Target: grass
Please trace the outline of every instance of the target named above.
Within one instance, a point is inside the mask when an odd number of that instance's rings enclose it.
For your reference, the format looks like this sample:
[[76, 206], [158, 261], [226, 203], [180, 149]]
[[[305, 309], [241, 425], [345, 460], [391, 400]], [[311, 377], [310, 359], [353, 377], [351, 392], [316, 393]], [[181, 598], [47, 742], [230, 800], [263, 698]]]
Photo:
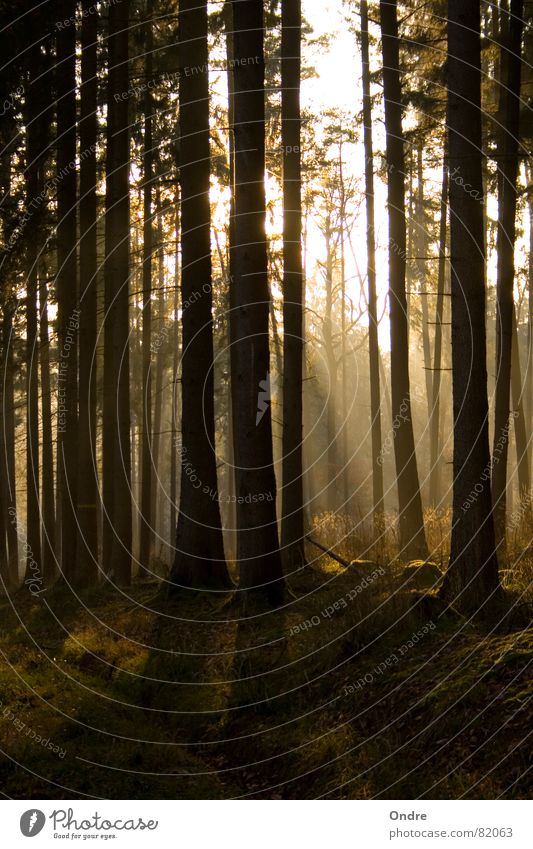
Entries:
[[[76, 599], [64, 589], [34, 599], [22, 591], [2, 604], [0, 619], [0, 746], [5, 753], [0, 770], [3, 791], [13, 798], [318, 798], [527, 798], [530, 794], [530, 747], [533, 633], [510, 616], [492, 627], [471, 623], [437, 601], [436, 586], [424, 586], [397, 562], [384, 564], [381, 573], [361, 589], [363, 577], [357, 569], [342, 569], [324, 554], [292, 578], [285, 606], [275, 612], [250, 602], [244, 615], [239, 596], [193, 595], [165, 602], [156, 583], [133, 585], [126, 598], [120, 591], [97, 589]], [[522, 592], [531, 580], [532, 560], [524, 557], [504, 576], [509, 602], [531, 602]], [[35, 735], [59, 749], [56, 753]]]

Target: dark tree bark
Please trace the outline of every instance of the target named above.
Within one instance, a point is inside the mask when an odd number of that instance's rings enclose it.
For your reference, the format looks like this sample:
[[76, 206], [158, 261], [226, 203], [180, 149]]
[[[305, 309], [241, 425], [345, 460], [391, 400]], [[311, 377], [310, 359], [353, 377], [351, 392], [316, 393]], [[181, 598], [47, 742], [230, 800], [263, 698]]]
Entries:
[[[226, 537], [232, 559], [236, 559], [237, 543], [237, 518], [235, 498], [236, 487], [235, 472], [235, 461], [233, 445], [232, 386], [231, 364], [230, 362], [230, 376], [228, 381], [226, 402], [228, 411], [227, 417], [226, 456], [227, 485], [229, 501], [226, 522]], [[234, 231], [235, 213], [235, 141], [233, 129], [234, 125], [234, 104], [235, 84], [233, 72], [226, 73], [227, 81], [228, 109], [228, 153], [230, 197], [229, 202], [229, 225], [228, 229], [230, 246], [235, 243]], [[223, 11], [224, 20], [227, 68], [232, 69], [234, 60], [232, 0], [225, 0]], [[234, 287], [230, 284], [234, 277], [234, 255], [230, 248], [228, 252], [227, 264], [228, 270], [226, 276], [229, 286], [230, 313], [229, 318], [230, 323], [233, 307]]]
[[29, 567], [32, 561], [41, 567], [39, 484], [40, 471], [39, 448], [38, 351], [38, 309], [37, 305], [39, 236], [41, 228], [41, 207], [39, 200], [43, 185], [42, 162], [42, 151], [39, 134], [42, 125], [39, 120], [41, 87], [38, 82], [41, 70], [39, 46], [35, 45], [30, 48], [29, 61], [30, 72], [26, 100], [26, 163], [25, 182], [27, 207], [31, 212], [25, 233], [26, 241], [26, 400], [27, 407], [26, 430], [27, 543], [29, 548], [26, 557], [26, 578], [32, 578], [32, 572]]
[[424, 361], [425, 382], [428, 419], [431, 415], [432, 383], [431, 348], [429, 330], [428, 287], [426, 257], [428, 250], [428, 240], [426, 232], [424, 190], [423, 150], [421, 145], [417, 151], [417, 184], [416, 209], [416, 237], [414, 241], [416, 252], [416, 263], [418, 283], [418, 291], [420, 298], [422, 325], [423, 363]]
[[377, 535], [383, 531], [384, 496], [382, 463], [381, 392], [380, 387], [376, 271], [374, 172], [372, 113], [370, 86], [369, 33], [368, 28], [368, 5], [366, 0], [362, 0], [360, 6], [361, 28], [361, 49], [363, 100], [363, 125], [365, 164], [365, 180], [367, 263], [368, 287], [369, 351], [370, 402], [371, 410], [371, 438], [374, 530]]
[[39, 346], [41, 382], [42, 438], [42, 479], [41, 483], [42, 501], [41, 513], [42, 529], [42, 555], [44, 578], [48, 587], [57, 579], [58, 565], [56, 554], [55, 499], [54, 484], [54, 461], [51, 392], [50, 359], [50, 346], [47, 297], [47, 288], [45, 276], [46, 269], [44, 267], [39, 285], [39, 305], [40, 311]]
[[517, 461], [518, 485], [520, 504], [520, 511], [523, 527], [529, 527], [532, 521], [530, 472], [528, 439], [524, 407], [519, 348], [516, 318], [516, 312], [513, 304], [512, 325], [512, 352], [511, 375], [511, 391], [514, 416], [514, 425]]
[[[175, 248], [174, 301], [174, 310], [173, 314], [174, 328], [172, 343], [173, 356], [172, 361], [171, 428], [170, 459], [170, 484], [169, 491], [170, 509], [169, 524], [171, 535], [176, 526], [177, 516], [177, 447], [178, 425], [177, 419], [178, 405], [178, 375], [180, 348], [180, 339], [178, 315], [179, 304], [180, 254], [180, 243], [179, 187], [176, 187], [175, 208], [175, 231], [176, 235]], [[175, 552], [174, 546], [172, 543], [172, 560]]]
[[442, 356], [442, 333], [446, 276], [446, 243], [448, 204], [448, 169], [446, 144], [441, 193], [439, 231], [439, 252], [435, 328], [431, 409], [429, 426], [430, 430], [430, 485], [429, 500], [432, 507], [436, 506], [440, 500], [441, 472], [440, 443], [440, 407]]
[[196, 67], [199, 71], [188, 78], [182, 72], [179, 85], [180, 115], [181, 285], [182, 310], [182, 442], [180, 499], [177, 524], [175, 556], [170, 579], [176, 587], [223, 589], [231, 586], [225, 560], [220, 514], [215, 451], [212, 304], [212, 271], [210, 237], [210, 209], [209, 196], [210, 170], [207, 1], [183, 0], [179, 11], [180, 63], [181, 67]]
[[104, 571], [118, 584], [129, 584], [131, 580], [131, 552], [132, 518], [130, 485], [131, 471], [130, 434], [129, 369], [129, 141], [128, 98], [123, 96], [128, 90], [128, 58], [129, 0], [121, 0], [109, 9], [106, 186], [105, 249], [104, 419], [103, 442], [104, 529], [103, 538]]
[[8, 243], [6, 236], [10, 229], [11, 212], [5, 200], [11, 195], [13, 174], [12, 169], [12, 147], [7, 140], [13, 138], [13, 131], [9, 122], [4, 119], [5, 137], [2, 133], [3, 147], [0, 157], [0, 187], [4, 200], [0, 213], [4, 237], [0, 262], [0, 293], [1, 337], [2, 341], [0, 367], [0, 399], [2, 415], [2, 423], [0, 427], [0, 504], [1, 516], [0, 561], [1, 577], [4, 589], [8, 593], [16, 589], [19, 583], [18, 564], [17, 512], [17, 483], [15, 475], [15, 418], [14, 395], [14, 337], [13, 318], [17, 305], [12, 283], [9, 282], [8, 253]]
[[514, 257], [516, 226], [516, 218], [521, 67], [521, 50], [523, 26], [523, 0], [511, 0], [511, 14], [502, 10], [501, 28], [505, 35], [502, 41], [500, 60], [501, 72], [500, 99], [500, 111], [502, 123], [499, 133], [498, 180], [497, 291], [496, 336], [497, 341], [495, 407], [492, 488], [494, 507], [494, 523], [496, 540], [501, 556], [505, 557], [507, 464], [508, 457], [512, 344], [512, 331], [514, 304]]
[[[454, 425], [453, 490], [453, 514], [450, 559], [442, 590], [443, 597], [466, 610], [477, 610], [497, 594], [499, 583], [491, 499], [486, 357], [484, 232], [483, 227], [483, 193], [481, 141], [480, 7], [474, 0], [448, 0], [448, 97], [449, 167], [455, 178], [450, 180], [449, 200], [450, 208], [453, 396]], [[464, 186], [468, 183], [472, 190], [466, 193]]]
[[398, 493], [401, 555], [405, 559], [426, 558], [427, 552], [412, 421], [410, 392], [407, 307], [405, 284], [406, 266], [405, 174], [404, 141], [402, 127], [402, 96], [399, 68], [399, 45], [396, 1], [381, 0], [380, 6], [383, 52], [383, 75], [385, 110], [386, 146], [388, 174], [389, 256], [389, 300], [391, 335], [391, 382], [393, 425], [395, 432], [394, 445]]
[[263, 25], [263, 5], [261, 0], [235, 0], [232, 4], [234, 36], [234, 92], [235, 194], [231, 271], [232, 307], [231, 334], [232, 368], [232, 391], [238, 534], [238, 557], [242, 587], [260, 589], [268, 594], [273, 602], [280, 598], [284, 586], [276, 518], [276, 483], [273, 465], [272, 430], [270, 402], [269, 315], [269, 296], [265, 228], [266, 208], [264, 179], [265, 159], [265, 125]]
[[161, 537], [159, 501], [159, 496], [161, 491], [160, 480], [160, 455], [163, 402], [163, 384], [166, 338], [164, 325], [165, 319], [165, 287], [163, 213], [161, 207], [161, 198], [159, 188], [156, 195], [158, 244], [157, 251], [158, 256], [157, 317], [158, 346], [155, 361], [155, 383], [153, 401], [153, 423], [152, 446], [152, 494], [151, 517], [154, 540]]
[[[77, 366], [79, 313], [78, 309], [76, 204], [77, 200], [76, 169], [76, 27], [72, 25], [59, 30], [57, 37], [57, 168], [58, 176], [57, 199], [57, 258], [58, 334], [58, 430], [57, 467], [61, 520], [61, 573], [68, 582], [76, 580], [78, 453], [78, 379]], [[75, 16], [76, 0], [60, 0], [61, 20]]]
[[[142, 476], [139, 559], [142, 572], [148, 569], [153, 555], [153, 532], [152, 497], [153, 472], [152, 467], [152, 361], [151, 352], [152, 336], [152, 268], [153, 244], [153, 220], [152, 203], [154, 172], [153, 129], [153, 101], [151, 89], [147, 84], [144, 101], [143, 195], [143, 302], [142, 325], [142, 396], [143, 400], [142, 435]], [[145, 74], [147, 82], [153, 79], [153, 0], [147, 0], [147, 19], [145, 27]]]
[[525, 392], [527, 417], [530, 424], [533, 420], [533, 167], [531, 166], [526, 169], [527, 178], [529, 186], [528, 193], [529, 239], [528, 250], [528, 341], [526, 375], [525, 379], [526, 387]]
[[2, 292], [2, 345], [0, 398], [3, 422], [0, 427], [0, 497], [3, 525], [0, 545], [1, 579], [6, 592], [11, 594], [19, 585], [18, 565], [17, 510], [15, 466], [15, 427], [13, 378], [14, 374], [14, 355], [13, 317], [15, 309], [15, 300], [5, 288]]
[[300, 81], [301, 69], [301, 0], [282, 0], [282, 140], [283, 162], [283, 256], [284, 260], [283, 281], [283, 380], [282, 505], [281, 538], [283, 557], [287, 569], [297, 568], [305, 563], [302, 452], [303, 420], [303, 296], [304, 289], [302, 256], [301, 141]]
[[79, 455], [78, 507], [79, 527], [77, 580], [83, 586], [95, 585], [98, 577], [98, 536], [97, 531], [98, 485], [96, 445], [96, 401], [97, 295], [97, 198], [96, 194], [97, 174], [96, 148], [97, 142], [97, 36], [98, 18], [91, 6], [93, 0], [83, 0], [83, 12], [81, 35], [80, 149], [84, 153], [80, 163], [80, 195], [79, 210], [80, 232], [80, 314], [79, 395]]

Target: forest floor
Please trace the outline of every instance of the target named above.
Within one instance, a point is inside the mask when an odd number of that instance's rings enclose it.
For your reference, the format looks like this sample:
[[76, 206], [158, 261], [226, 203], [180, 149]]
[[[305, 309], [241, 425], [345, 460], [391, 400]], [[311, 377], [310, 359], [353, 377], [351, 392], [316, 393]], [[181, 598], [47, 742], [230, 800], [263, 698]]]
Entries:
[[[438, 602], [434, 583], [392, 564], [364, 582], [366, 567], [342, 569], [325, 555], [292, 578], [285, 606], [276, 612], [249, 605], [244, 615], [237, 595], [194, 595], [165, 602], [156, 583], [137, 583], [127, 593], [98, 589], [75, 598], [63, 589], [31, 598], [23, 590], [0, 609], [0, 745], [5, 755], [0, 762], [0, 780], [4, 795], [14, 798], [345, 798], [524, 798], [531, 795], [531, 748], [533, 631], [523, 629], [523, 617], [513, 616], [491, 626], [470, 622]], [[507, 579], [508, 599], [525, 601], [521, 589], [532, 582], [533, 562], [524, 559]]]

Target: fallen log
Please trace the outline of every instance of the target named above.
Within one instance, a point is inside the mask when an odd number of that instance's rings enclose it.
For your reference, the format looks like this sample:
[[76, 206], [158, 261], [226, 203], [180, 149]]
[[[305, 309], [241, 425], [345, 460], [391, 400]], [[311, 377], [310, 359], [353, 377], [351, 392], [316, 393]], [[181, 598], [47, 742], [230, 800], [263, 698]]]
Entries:
[[338, 563], [346, 568], [350, 567], [351, 563], [335, 553], [333, 550], [326, 547], [312, 538], [311, 536], [307, 535], [306, 538], [310, 543], [322, 551], [327, 554]]

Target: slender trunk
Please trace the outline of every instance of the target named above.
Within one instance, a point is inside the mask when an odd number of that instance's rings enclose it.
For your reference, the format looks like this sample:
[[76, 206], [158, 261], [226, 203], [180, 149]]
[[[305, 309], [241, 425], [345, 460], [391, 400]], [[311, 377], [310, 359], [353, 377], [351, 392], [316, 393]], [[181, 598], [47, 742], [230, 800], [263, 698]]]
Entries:
[[341, 284], [341, 417], [342, 421], [341, 426], [342, 473], [343, 509], [347, 512], [349, 508], [349, 477], [350, 463], [348, 455], [347, 398], [347, 362], [346, 339], [346, 273], [345, 250], [345, 221], [347, 204], [344, 174], [342, 137], [339, 146], [339, 178], [340, 200], [340, 262]]
[[373, 517], [375, 534], [380, 534], [383, 529], [384, 498], [382, 456], [381, 397], [379, 363], [379, 350], [377, 306], [375, 223], [374, 168], [371, 95], [370, 90], [370, 69], [368, 19], [368, 7], [367, 0], [362, 0], [360, 7], [361, 23], [361, 48], [363, 99], [363, 121], [365, 164], [365, 193], [367, 230], [366, 234], [367, 254], [369, 340], [369, 367], [371, 422], [371, 441], [373, 496]]
[[[171, 535], [176, 526], [177, 514], [176, 500], [177, 496], [177, 465], [176, 461], [177, 455], [177, 436], [178, 432], [177, 415], [178, 395], [177, 390], [180, 346], [178, 313], [179, 305], [179, 286], [180, 264], [179, 238], [180, 230], [179, 205], [179, 190], [176, 186], [175, 209], [175, 232], [176, 236], [175, 249], [174, 296], [173, 326], [174, 330], [172, 341], [173, 358], [172, 369], [171, 418], [170, 467], [170, 508], [169, 525]], [[174, 555], [174, 545], [171, 548], [172, 560]]]
[[0, 458], [2, 518], [4, 524], [1, 543], [2, 571], [2, 579], [5, 590], [9, 593], [15, 590], [19, 584], [18, 563], [17, 510], [15, 464], [15, 427], [13, 378], [14, 374], [14, 358], [13, 353], [14, 345], [13, 326], [14, 302], [11, 296], [4, 290], [2, 294], [2, 356], [0, 380], [0, 392], [3, 420], [0, 426]]
[[182, 67], [196, 67], [199, 72], [189, 78], [181, 75], [179, 85], [180, 120], [181, 256], [182, 339], [182, 434], [180, 499], [176, 535], [176, 550], [170, 580], [177, 586], [215, 589], [228, 588], [231, 584], [225, 561], [219, 503], [215, 450], [212, 293], [211, 220], [209, 197], [210, 175], [208, 39], [207, 1], [182, 0], [179, 11], [180, 63]]
[[383, 70], [388, 181], [389, 244], [389, 300], [391, 335], [391, 385], [393, 424], [396, 433], [394, 444], [398, 492], [401, 557], [408, 559], [427, 557], [427, 546], [425, 536], [412, 420], [410, 391], [407, 307], [405, 287], [406, 255], [405, 190], [404, 180], [405, 166], [402, 124], [402, 96], [400, 80], [397, 3], [381, 0], [380, 5], [383, 52]]
[[[39, 485], [39, 414], [38, 391], [38, 311], [37, 302], [38, 280], [38, 252], [41, 218], [38, 205], [37, 210], [27, 224], [26, 263], [27, 274], [26, 285], [26, 402], [27, 406], [26, 433], [27, 538], [26, 561], [26, 578], [30, 579], [37, 568], [41, 570]], [[33, 46], [30, 52], [30, 77], [26, 98], [26, 200], [28, 209], [33, 209], [33, 205], [38, 202], [42, 186], [40, 124], [38, 118], [41, 107], [39, 103], [40, 88], [37, 82], [40, 70], [39, 47]]]
[[129, 365], [129, 140], [128, 101], [122, 94], [128, 91], [128, 64], [129, 0], [120, 0], [109, 8], [106, 186], [105, 251], [104, 418], [103, 442], [104, 528], [103, 548], [104, 570], [118, 584], [129, 584], [131, 580], [131, 549], [132, 519], [130, 486], [131, 468], [130, 438]]
[[327, 503], [329, 511], [336, 512], [338, 508], [337, 486], [338, 476], [338, 455], [336, 405], [337, 391], [337, 365], [333, 337], [333, 321], [332, 317], [333, 305], [333, 269], [334, 261], [332, 241], [331, 218], [331, 212], [327, 217], [325, 238], [326, 244], [326, 262], [325, 271], [326, 295], [324, 315], [322, 330], [329, 383], [329, 389], [326, 400], [327, 446]]
[[492, 465], [492, 491], [494, 507], [494, 522], [496, 541], [504, 558], [505, 554], [506, 494], [508, 449], [510, 422], [510, 394], [512, 347], [512, 329], [514, 305], [514, 259], [516, 220], [518, 162], [518, 135], [519, 129], [523, 0], [512, 0], [510, 22], [502, 9], [501, 29], [507, 34], [502, 38], [501, 59], [500, 111], [502, 118], [502, 126], [499, 136], [498, 176], [497, 287], [496, 332], [496, 377], [493, 460]]
[[442, 352], [442, 331], [444, 311], [445, 284], [446, 278], [446, 245], [448, 198], [448, 165], [446, 159], [446, 144], [444, 157], [440, 209], [439, 234], [439, 252], [434, 347], [432, 393], [430, 419], [430, 488], [429, 497], [430, 505], [434, 507], [440, 502], [441, 469], [440, 446], [440, 408], [441, 386]]
[[381, 408], [380, 361], [378, 332], [375, 229], [374, 165], [373, 148], [372, 111], [370, 84], [369, 34], [368, 27], [368, 5], [366, 0], [362, 0], [360, 7], [361, 23], [361, 48], [363, 99], [363, 122], [365, 165], [365, 193], [367, 229], [366, 233], [367, 255], [369, 339], [369, 363], [371, 430], [372, 477], [373, 485], [373, 520], [375, 533], [378, 534], [382, 531], [384, 506], [383, 501], [384, 490], [383, 486]]
[[[147, 84], [144, 100], [143, 197], [143, 268], [142, 355], [142, 478], [140, 532], [140, 548], [139, 559], [141, 572], [148, 570], [153, 556], [154, 524], [152, 510], [152, 491], [153, 481], [152, 458], [152, 358], [151, 354], [152, 336], [152, 281], [153, 225], [152, 200], [154, 172], [153, 129], [153, 101], [151, 89]], [[147, 81], [151, 81], [153, 77], [153, 0], [147, 0], [147, 19], [145, 27], [145, 76]]]
[[98, 536], [97, 532], [98, 486], [96, 451], [96, 403], [97, 291], [97, 165], [96, 156], [97, 134], [97, 37], [98, 19], [91, 6], [92, 0], [83, 0], [83, 11], [81, 35], [80, 147], [84, 154], [80, 164], [80, 196], [79, 209], [80, 231], [80, 304], [79, 419], [78, 453], [79, 461], [78, 504], [79, 529], [78, 552], [78, 581], [85, 586], [95, 585], [98, 577]]
[[47, 286], [45, 280], [45, 268], [40, 282], [39, 291], [40, 325], [39, 330], [40, 354], [41, 392], [42, 426], [42, 508], [41, 512], [42, 520], [42, 554], [44, 578], [47, 585], [51, 585], [57, 577], [58, 565], [55, 552], [56, 531], [55, 524], [54, 460], [51, 397], [50, 360], [50, 347], [47, 294]]
[[528, 263], [528, 337], [526, 381], [526, 409], [529, 423], [533, 422], [533, 167], [529, 167], [527, 170], [529, 188], [528, 193], [529, 240]]
[[[480, 8], [478, 3], [461, 0], [448, 0], [448, 105], [449, 159], [450, 175], [460, 174], [461, 180], [451, 179], [449, 192], [450, 218], [454, 440], [453, 474], [453, 514], [450, 559], [442, 590], [443, 597], [466, 610], [475, 610], [486, 603], [498, 589], [499, 583], [491, 499], [485, 323], [485, 272], [483, 218], [483, 197], [481, 125]], [[473, 192], [466, 192], [462, 186], [468, 182]]]
[[522, 520], [525, 527], [530, 527], [532, 520], [530, 482], [529, 448], [523, 398], [518, 336], [515, 310], [513, 307], [512, 326], [512, 354], [511, 377], [511, 387], [514, 416], [514, 425], [517, 461], [519, 497]]
[[152, 498], [151, 515], [154, 539], [161, 538], [163, 530], [157, 525], [160, 521], [159, 496], [161, 491], [160, 468], [160, 454], [163, 401], [163, 386], [164, 368], [167, 340], [164, 323], [165, 319], [165, 262], [163, 216], [161, 209], [160, 195], [158, 190], [157, 195], [158, 221], [158, 292], [157, 311], [158, 345], [156, 357], [156, 374], [155, 389], [153, 401], [154, 405], [152, 451]]
[[428, 250], [425, 223], [424, 192], [424, 182], [422, 148], [419, 147], [417, 153], [417, 208], [416, 219], [417, 237], [415, 241], [417, 254], [416, 263], [419, 291], [421, 302], [422, 329], [423, 354], [428, 420], [431, 415], [432, 381], [431, 376], [432, 371], [431, 364], [431, 349], [429, 333], [428, 284], [425, 258]]
[[[266, 209], [264, 177], [265, 167], [265, 134], [263, 8], [262, 0], [233, 0], [234, 46], [234, 84], [235, 196], [231, 271], [235, 278], [231, 280], [232, 294], [231, 346], [232, 356], [232, 390], [238, 533], [238, 555], [242, 587], [264, 589], [273, 601], [278, 601], [282, 593], [283, 579], [276, 518], [276, 483], [273, 465], [272, 432], [270, 403], [269, 314], [269, 296], [265, 229]], [[255, 57], [252, 65], [247, 62], [249, 56]]]

